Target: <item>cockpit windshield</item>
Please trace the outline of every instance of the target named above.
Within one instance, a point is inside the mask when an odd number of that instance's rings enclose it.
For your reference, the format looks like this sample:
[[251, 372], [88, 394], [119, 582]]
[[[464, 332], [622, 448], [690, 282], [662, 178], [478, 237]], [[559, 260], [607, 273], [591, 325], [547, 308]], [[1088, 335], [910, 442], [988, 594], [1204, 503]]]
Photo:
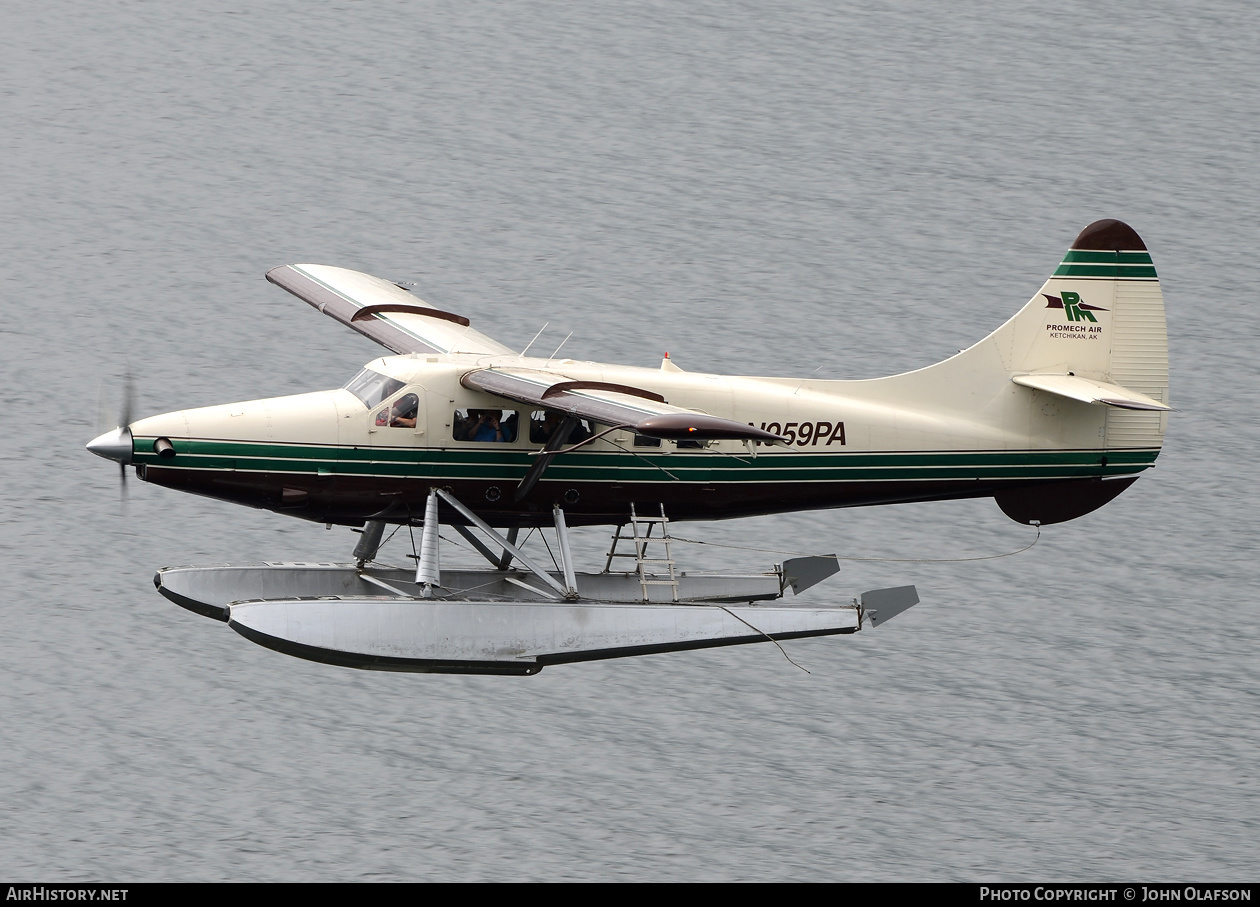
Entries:
[[403, 387], [403, 382], [370, 369], [365, 368], [343, 387], [362, 401], [366, 407], [370, 409]]

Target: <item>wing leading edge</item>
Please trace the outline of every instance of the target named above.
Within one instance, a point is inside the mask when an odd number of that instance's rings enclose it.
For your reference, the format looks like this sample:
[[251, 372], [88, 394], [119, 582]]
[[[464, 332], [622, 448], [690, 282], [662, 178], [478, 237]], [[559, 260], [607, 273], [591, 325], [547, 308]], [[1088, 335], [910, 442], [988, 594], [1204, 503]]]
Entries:
[[361, 272], [323, 265], [295, 264], [278, 267], [266, 273], [267, 279], [342, 323], [398, 354], [464, 352], [496, 355], [511, 354], [512, 350], [470, 327], [468, 319], [433, 307], [397, 285]]

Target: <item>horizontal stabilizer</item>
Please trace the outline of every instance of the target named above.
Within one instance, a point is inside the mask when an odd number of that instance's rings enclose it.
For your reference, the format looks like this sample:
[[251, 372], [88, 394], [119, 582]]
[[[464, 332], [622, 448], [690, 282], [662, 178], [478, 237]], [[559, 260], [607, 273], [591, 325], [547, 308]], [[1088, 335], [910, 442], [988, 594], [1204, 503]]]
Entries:
[[878, 627], [917, 604], [920, 600], [914, 585], [866, 591], [862, 594], [860, 599], [864, 615], [870, 618], [873, 627]]
[[1011, 380], [1017, 384], [1055, 395], [1091, 404], [1100, 404], [1124, 409], [1152, 411], [1171, 411], [1171, 407], [1149, 396], [1116, 385], [1067, 374], [1015, 375]]
[[535, 674], [548, 665], [854, 632], [859, 628], [856, 609], [733, 605], [496, 602], [356, 597], [332, 599], [241, 602], [230, 605], [230, 626], [255, 643], [294, 656], [320, 662], [368, 669], [424, 673]]

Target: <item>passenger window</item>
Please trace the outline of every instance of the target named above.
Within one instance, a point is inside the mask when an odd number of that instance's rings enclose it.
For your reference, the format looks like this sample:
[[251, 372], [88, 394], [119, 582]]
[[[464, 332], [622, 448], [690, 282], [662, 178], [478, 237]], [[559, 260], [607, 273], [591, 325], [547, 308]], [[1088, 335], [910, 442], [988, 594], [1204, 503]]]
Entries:
[[661, 439], [635, 434], [633, 442], [633, 446], [638, 447], [652, 447], [659, 448], [661, 445]]
[[[555, 410], [541, 410], [530, 413], [530, 431], [529, 438], [532, 443], [545, 445], [564, 421], [565, 414]], [[574, 444], [591, 438], [593, 433], [589, 423], [585, 420], [579, 420], [577, 425], [573, 428], [566, 440], [566, 444]]]
[[463, 441], [492, 442], [514, 442], [517, 436], [518, 412], [493, 409], [469, 409], [467, 410], [455, 410], [452, 425], [452, 436], [454, 440]]

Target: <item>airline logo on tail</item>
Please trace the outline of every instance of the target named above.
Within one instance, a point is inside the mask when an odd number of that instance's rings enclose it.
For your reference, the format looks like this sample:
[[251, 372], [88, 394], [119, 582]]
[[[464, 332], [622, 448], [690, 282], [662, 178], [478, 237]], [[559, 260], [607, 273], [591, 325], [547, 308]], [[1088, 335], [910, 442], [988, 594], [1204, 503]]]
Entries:
[[1086, 304], [1081, 301], [1079, 294], [1069, 291], [1064, 291], [1059, 297], [1043, 294], [1048, 301], [1047, 308], [1064, 309], [1068, 322], [1088, 321], [1096, 324], [1097, 320], [1092, 313], [1098, 311], [1109, 311], [1104, 308]]

